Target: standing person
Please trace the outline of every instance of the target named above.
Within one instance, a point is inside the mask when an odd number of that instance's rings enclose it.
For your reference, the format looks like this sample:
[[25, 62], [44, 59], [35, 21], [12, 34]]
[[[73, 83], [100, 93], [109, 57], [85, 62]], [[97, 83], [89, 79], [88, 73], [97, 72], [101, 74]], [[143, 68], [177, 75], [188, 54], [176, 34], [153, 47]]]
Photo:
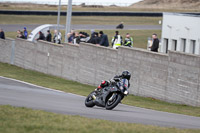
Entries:
[[[62, 36], [62, 34], [56, 30], [54, 32], [54, 39], [53, 37], [54, 43], [56, 43], [56, 39], [57, 39], [57, 43], [60, 44], [61, 44]], [[57, 32], [58, 32], [58, 33], [57, 34]]]
[[100, 41], [98, 45], [97, 43], [97, 45], [108, 47], [109, 45], [109, 43], [107, 35], [102, 32], [104, 31], [100, 31], [99, 33], [100, 37]]
[[124, 41], [124, 46], [131, 47], [133, 47], [133, 38], [129, 36], [131, 35], [128, 33], [127, 32], [126, 37]]
[[156, 52], [158, 52], [159, 44], [159, 40], [157, 36], [157, 34], [153, 33], [155, 34], [152, 34], [153, 43], [152, 46], [148, 47], [151, 48], [151, 51]]
[[25, 26], [24, 29], [23, 34], [25, 39], [27, 39], [28, 35], [28, 32]]
[[50, 30], [47, 31], [46, 41], [51, 42], [52, 40], [52, 36], [50, 32]]
[[122, 42], [122, 37], [123, 36], [119, 35], [119, 31], [114, 32], [116, 33], [114, 37], [113, 37], [111, 41], [112, 43], [113, 48], [116, 49], [120, 46], [121, 46], [123, 41]]
[[1, 39], [5, 39], [5, 34], [3, 30], [4, 29], [0, 29], [0, 37]]
[[39, 38], [36, 39], [38, 40], [45, 40], [45, 36], [44, 35], [40, 30], [39, 34]]

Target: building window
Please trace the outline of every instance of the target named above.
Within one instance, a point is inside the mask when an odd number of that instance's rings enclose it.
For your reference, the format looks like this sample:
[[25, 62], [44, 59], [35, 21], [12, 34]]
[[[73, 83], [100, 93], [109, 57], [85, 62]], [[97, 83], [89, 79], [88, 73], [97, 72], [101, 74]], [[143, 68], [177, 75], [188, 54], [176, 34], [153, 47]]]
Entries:
[[196, 41], [197, 40], [191, 40], [190, 43], [190, 53], [195, 54]]
[[181, 42], [181, 50], [182, 52], [186, 52], [186, 39], [183, 39], [182, 37]]
[[168, 53], [168, 42], [169, 42], [167, 38], [164, 38], [164, 52], [167, 53]]
[[170, 50], [176, 51], [177, 49], [177, 40], [172, 40], [172, 49]]

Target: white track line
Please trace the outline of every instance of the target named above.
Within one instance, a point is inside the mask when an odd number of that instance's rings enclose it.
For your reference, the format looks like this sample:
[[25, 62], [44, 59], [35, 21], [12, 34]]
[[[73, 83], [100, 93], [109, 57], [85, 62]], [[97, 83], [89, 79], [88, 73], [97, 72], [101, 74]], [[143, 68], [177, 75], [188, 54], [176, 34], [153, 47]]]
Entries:
[[[67, 93], [67, 92], [62, 91], [49, 88], [40, 86], [30, 83], [23, 81], [11, 78], [0, 76], [0, 78], [14, 81], [28, 85], [36, 87], [47, 90], [61, 93]], [[77, 96], [84, 97], [84, 96], [79, 95], [71, 93], [68, 93], [69, 94]]]

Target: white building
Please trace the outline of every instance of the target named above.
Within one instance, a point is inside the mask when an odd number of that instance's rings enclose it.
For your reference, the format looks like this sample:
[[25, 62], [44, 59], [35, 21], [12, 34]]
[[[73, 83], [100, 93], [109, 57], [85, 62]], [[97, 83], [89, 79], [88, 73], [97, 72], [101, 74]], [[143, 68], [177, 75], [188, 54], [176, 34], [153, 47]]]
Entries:
[[168, 50], [185, 52], [187, 53], [196, 54], [200, 55], [200, 15], [183, 14], [177, 13], [163, 13], [163, 20], [162, 33], [162, 37], [161, 41], [162, 43], [160, 51], [167, 54]]

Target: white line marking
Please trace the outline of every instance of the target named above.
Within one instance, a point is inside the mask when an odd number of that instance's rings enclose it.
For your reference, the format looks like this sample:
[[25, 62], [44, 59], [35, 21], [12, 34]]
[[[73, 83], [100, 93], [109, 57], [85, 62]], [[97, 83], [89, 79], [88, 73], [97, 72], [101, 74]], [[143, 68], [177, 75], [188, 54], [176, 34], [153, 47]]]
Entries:
[[0, 78], [1, 78], [14, 81], [25, 84], [36, 87], [47, 90], [61, 93], [65, 93], [77, 96], [84, 97], [84, 96], [79, 95], [75, 94], [62, 91], [49, 88], [45, 87], [44, 87], [30, 83], [23, 81], [11, 78], [0, 76]]

